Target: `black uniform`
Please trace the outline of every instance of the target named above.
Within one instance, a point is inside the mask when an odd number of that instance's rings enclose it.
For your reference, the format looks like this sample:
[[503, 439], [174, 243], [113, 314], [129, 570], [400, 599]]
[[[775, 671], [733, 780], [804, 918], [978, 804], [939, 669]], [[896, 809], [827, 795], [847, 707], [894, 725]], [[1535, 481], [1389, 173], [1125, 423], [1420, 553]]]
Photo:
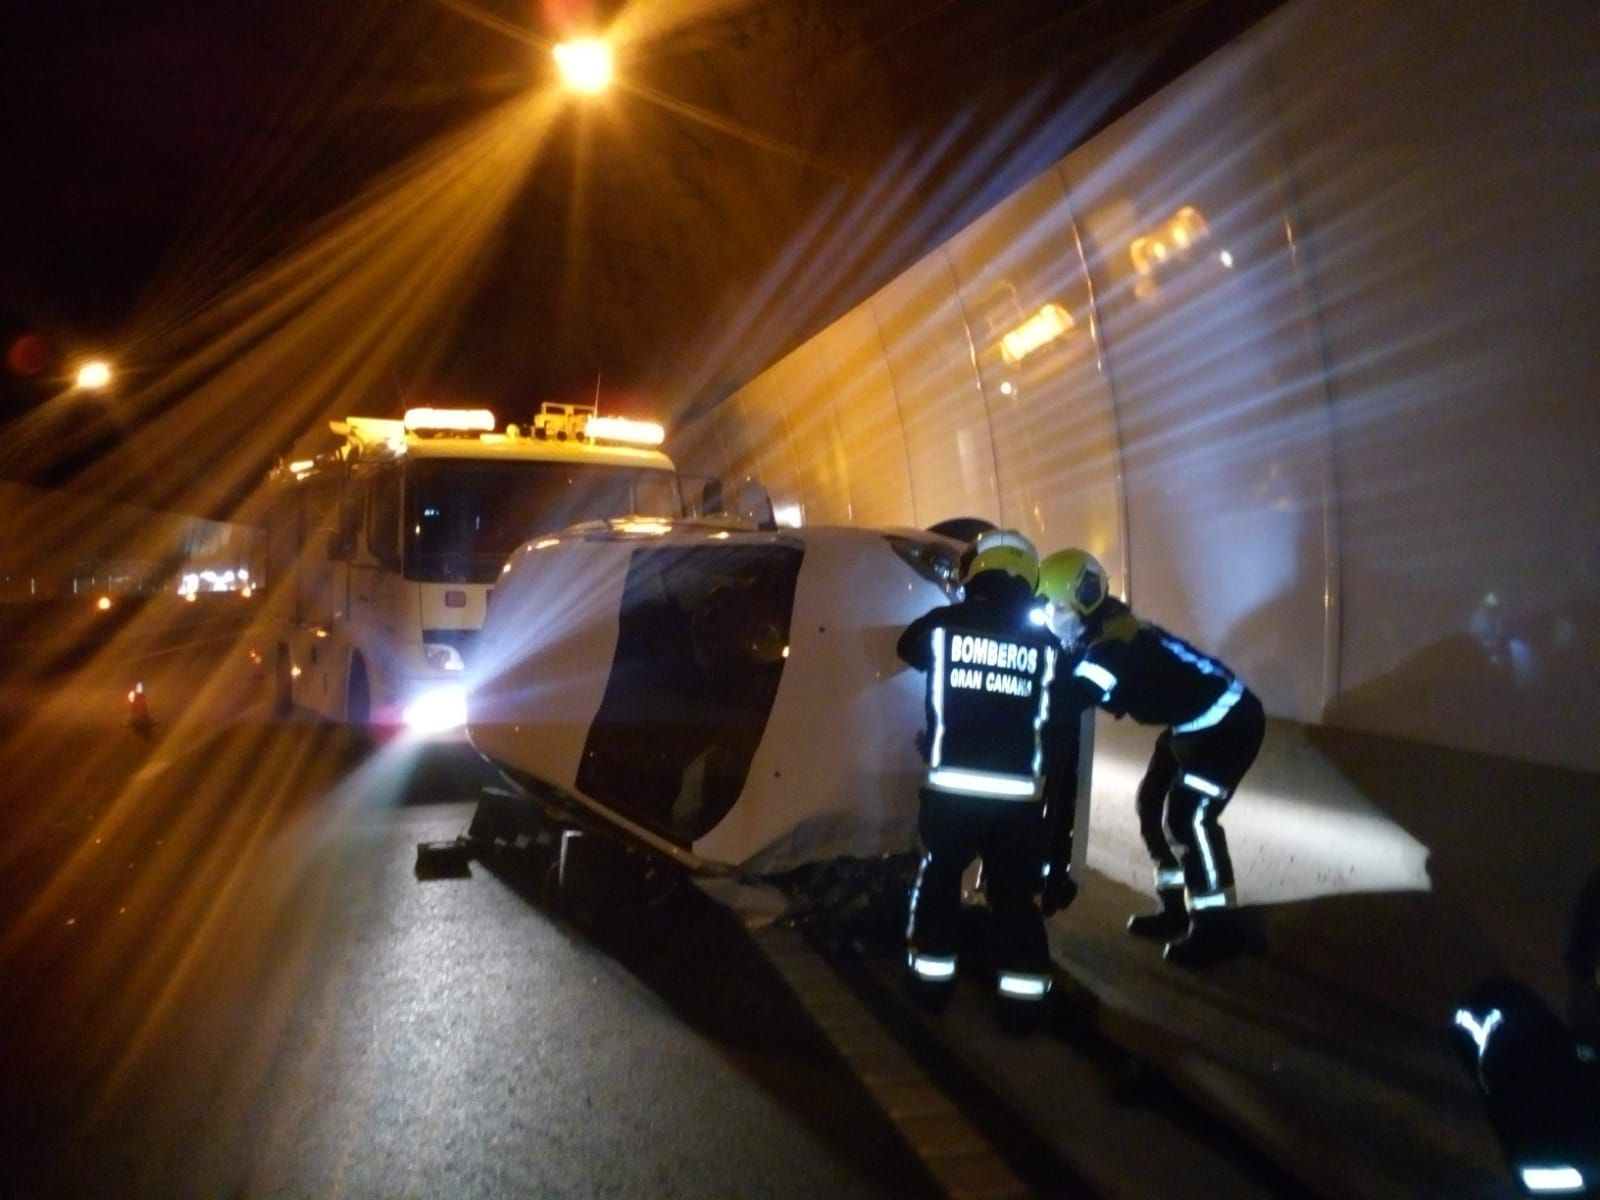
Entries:
[[976, 856], [984, 860], [987, 892], [994, 918], [999, 991], [1003, 997], [1021, 1000], [1041, 999], [1049, 987], [1049, 951], [1042, 920], [1033, 899], [1045, 842], [1042, 801], [1042, 739], [1061, 644], [1051, 632], [1029, 620], [1034, 600], [1026, 583], [1004, 572], [987, 571], [969, 581], [966, 600], [928, 612], [905, 629], [897, 646], [901, 659], [927, 674], [926, 728], [920, 745], [928, 765], [918, 825], [926, 853], [912, 895], [908, 939], [911, 970], [919, 981], [935, 985], [953, 982], [957, 957], [961, 875]]
[[1077, 658], [1056, 684], [1057, 720], [1071, 721], [1088, 706], [1097, 704], [1121, 719], [1125, 715], [1144, 725], [1165, 725], [1139, 788], [1137, 802], [1141, 833], [1153, 861], [1157, 890], [1185, 889], [1191, 912], [1231, 906], [1234, 878], [1226, 838], [1218, 822], [1224, 807], [1257, 755], [1266, 727], [1261, 701], [1225, 666], [1159, 626], [1137, 619], [1123, 602], [1109, 596], [1087, 619]]
[[1479, 983], [1463, 999], [1454, 1016], [1453, 1030], [1462, 1059], [1484, 1097], [1487, 1113], [1507, 1159], [1526, 1192], [1593, 1195], [1600, 1180], [1600, 872], [1593, 872], [1579, 897], [1565, 954], [1573, 989], [1570, 1027], [1564, 1024], [1536, 991], [1504, 975]]

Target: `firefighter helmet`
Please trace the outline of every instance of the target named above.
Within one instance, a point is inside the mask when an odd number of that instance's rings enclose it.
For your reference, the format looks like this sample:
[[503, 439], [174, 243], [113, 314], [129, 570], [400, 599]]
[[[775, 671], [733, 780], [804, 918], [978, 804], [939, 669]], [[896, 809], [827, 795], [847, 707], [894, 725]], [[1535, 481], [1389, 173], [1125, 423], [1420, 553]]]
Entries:
[[1022, 579], [1031, 589], [1037, 584], [1039, 564], [1037, 550], [1025, 536], [1015, 530], [995, 529], [983, 533], [973, 542], [971, 560], [966, 562], [961, 581], [966, 584], [976, 575], [989, 571], [1002, 571]]
[[1040, 563], [1038, 575], [1038, 592], [1056, 606], [1069, 609], [1081, 616], [1087, 616], [1098, 608], [1109, 592], [1108, 577], [1104, 567], [1091, 555], [1084, 550], [1073, 548], [1052, 553]]

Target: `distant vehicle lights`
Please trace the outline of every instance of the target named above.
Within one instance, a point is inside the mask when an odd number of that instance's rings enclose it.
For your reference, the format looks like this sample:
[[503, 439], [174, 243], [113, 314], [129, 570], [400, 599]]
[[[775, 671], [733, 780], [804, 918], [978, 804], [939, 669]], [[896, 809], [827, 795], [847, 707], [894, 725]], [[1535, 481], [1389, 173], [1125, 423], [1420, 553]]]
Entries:
[[185, 573], [180, 579], [177, 591], [184, 600], [193, 601], [199, 592], [238, 592], [247, 598], [253, 594], [254, 587], [248, 568], [218, 570], [210, 569]]
[[402, 718], [406, 726], [417, 733], [438, 733], [461, 727], [467, 722], [466, 692], [459, 685], [435, 689], [424, 693], [403, 708]]

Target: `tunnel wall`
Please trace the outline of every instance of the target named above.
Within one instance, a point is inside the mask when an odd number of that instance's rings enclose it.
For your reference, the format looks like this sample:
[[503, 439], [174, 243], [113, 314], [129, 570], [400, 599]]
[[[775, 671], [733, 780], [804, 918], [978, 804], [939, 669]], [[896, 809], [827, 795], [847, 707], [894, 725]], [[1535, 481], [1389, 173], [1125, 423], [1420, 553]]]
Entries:
[[[1045, 551], [1078, 543], [1100, 556], [1135, 609], [1224, 657], [1262, 696], [1275, 719], [1261, 763], [1232, 807], [1242, 894], [1269, 901], [1413, 888], [1442, 895], [1405, 934], [1489, 947], [1529, 974], [1554, 953], [1564, 908], [1600, 846], [1600, 354], [1600, 107], [1594, 103], [1600, 8], [1574, 0], [1528, 5], [1359, 5], [1307, 0], [1291, 5], [1094, 138], [740, 389], [678, 440], [679, 458], [696, 470], [757, 477], [807, 522], [925, 526], [966, 514], [1021, 528]], [[1102, 722], [1092, 864], [1146, 887], [1145, 867], [1126, 824], [1127, 794], [1151, 739]], [[1341, 812], [1393, 833], [1388, 845], [1327, 837], [1328, 822], [1283, 820], [1274, 798], [1306, 814]], [[1517, 829], [1515, 858], [1494, 839]]]
[[256, 531], [251, 527], [179, 513], [163, 512], [102, 498], [0, 481], [0, 602], [46, 600], [85, 594], [176, 590], [179, 570], [253, 568], [256, 564]]

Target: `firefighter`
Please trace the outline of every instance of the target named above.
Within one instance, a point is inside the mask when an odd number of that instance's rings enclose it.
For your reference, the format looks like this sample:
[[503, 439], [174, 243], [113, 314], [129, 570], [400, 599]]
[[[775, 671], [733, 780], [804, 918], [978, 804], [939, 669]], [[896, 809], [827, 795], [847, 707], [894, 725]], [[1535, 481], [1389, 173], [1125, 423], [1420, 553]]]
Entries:
[[963, 872], [981, 855], [993, 926], [997, 1011], [1003, 1027], [1020, 1032], [1035, 1025], [1051, 985], [1050, 956], [1042, 918], [1034, 899], [1045, 841], [1041, 745], [1060, 642], [1033, 619], [1038, 558], [1032, 543], [1014, 530], [992, 530], [979, 535], [962, 569], [963, 599], [924, 614], [905, 629], [896, 646], [901, 659], [926, 674], [926, 727], [919, 744], [927, 765], [918, 819], [924, 855], [911, 895], [908, 934], [908, 988], [914, 1001], [937, 1012], [953, 993], [957, 963]]
[[1460, 1056], [1484, 1098], [1488, 1116], [1507, 1161], [1526, 1194], [1600, 1194], [1600, 873], [1597, 869], [1580, 892], [1564, 956], [1571, 980], [1570, 1021], [1565, 1025], [1537, 991], [1504, 975], [1480, 982], [1466, 994], [1455, 1012], [1452, 1029]]
[[1054, 553], [1041, 562], [1039, 592], [1048, 601], [1050, 626], [1071, 646], [1072, 666], [1059, 674], [1052, 701], [1055, 721], [1072, 722], [1087, 706], [1098, 705], [1118, 717], [1131, 716], [1138, 724], [1164, 726], [1136, 796], [1141, 835], [1153, 860], [1158, 911], [1130, 918], [1128, 932], [1165, 943], [1164, 957], [1177, 964], [1195, 966], [1227, 957], [1241, 948], [1231, 911], [1235, 904], [1233, 870], [1219, 817], [1258, 753], [1266, 725], [1261, 701], [1226, 666], [1158, 626], [1137, 618], [1125, 603], [1110, 595], [1106, 571], [1094, 557], [1079, 548]]
[[1575, 906], [1564, 955], [1569, 974], [1569, 1019], [1580, 1046], [1580, 1056], [1600, 1070], [1600, 867], [1592, 872], [1581, 890]]

